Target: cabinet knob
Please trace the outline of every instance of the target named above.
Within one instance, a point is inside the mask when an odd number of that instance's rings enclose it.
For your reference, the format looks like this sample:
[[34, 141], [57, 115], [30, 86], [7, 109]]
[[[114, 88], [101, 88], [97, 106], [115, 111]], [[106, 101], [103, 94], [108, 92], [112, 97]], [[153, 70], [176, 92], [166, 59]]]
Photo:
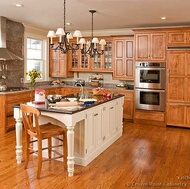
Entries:
[[98, 116], [98, 113], [97, 113], [95, 114], [94, 115], [94, 116]]

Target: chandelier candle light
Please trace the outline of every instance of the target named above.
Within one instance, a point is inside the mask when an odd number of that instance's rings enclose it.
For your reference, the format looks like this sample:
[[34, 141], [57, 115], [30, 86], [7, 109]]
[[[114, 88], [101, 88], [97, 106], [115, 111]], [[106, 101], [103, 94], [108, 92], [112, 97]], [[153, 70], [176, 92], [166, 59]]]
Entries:
[[[61, 52], [65, 54], [70, 50], [71, 50], [75, 51], [79, 49], [79, 45], [80, 47], [81, 54], [87, 54], [91, 56], [89, 57], [93, 57], [96, 55], [101, 55], [104, 53], [104, 49], [106, 44], [106, 41], [103, 39], [99, 40], [101, 41], [99, 42], [98, 38], [94, 38], [93, 35], [93, 14], [97, 11], [93, 10], [89, 10], [89, 11], [92, 15], [92, 39], [90, 40], [86, 43], [85, 39], [80, 37], [82, 37], [82, 36], [81, 32], [78, 30], [75, 31], [73, 35], [69, 32], [66, 32], [65, 28], [66, 18], [66, 7], [65, 9], [66, 0], [64, 0], [64, 29], [62, 28], [58, 28], [56, 32], [56, 33], [52, 30], [49, 31], [47, 35], [50, 39], [50, 48], [51, 48], [56, 51], [56, 50], [60, 50]], [[77, 41], [76, 40], [76, 44], [73, 45], [69, 43], [69, 39], [73, 39], [73, 37], [76, 37]], [[54, 37], [59, 37], [59, 42], [56, 44], [53, 43], [53, 38], [56, 38]], [[101, 50], [99, 52], [98, 48], [98, 44], [102, 45], [101, 46]], [[81, 38], [80, 40], [78, 39]]]
[[[62, 28], [58, 28], [56, 32], [56, 33], [52, 30], [51, 29], [46, 36], [50, 38], [50, 46], [54, 51], [59, 50], [63, 53], [65, 54], [70, 50], [78, 50], [79, 48], [79, 38], [83, 36], [82, 35], [80, 31], [78, 30], [75, 31], [73, 35], [69, 32], [66, 32], [65, 28], [66, 18], [66, 7], [65, 9], [66, 0], [64, 0], [64, 29]], [[69, 43], [69, 39], [73, 39], [73, 37], [75, 37], [77, 38], [77, 42], [74, 46]], [[54, 45], [53, 40], [54, 37], [59, 37], [59, 40], [58, 44]]]

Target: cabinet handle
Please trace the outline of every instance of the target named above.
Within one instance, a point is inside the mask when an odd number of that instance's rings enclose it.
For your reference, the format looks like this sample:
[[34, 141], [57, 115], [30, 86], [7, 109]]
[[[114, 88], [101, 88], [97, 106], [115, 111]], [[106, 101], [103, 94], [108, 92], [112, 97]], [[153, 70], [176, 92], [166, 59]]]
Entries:
[[97, 113], [95, 114], [93, 115], [96, 116], [99, 114]]
[[170, 83], [170, 69], [167, 69], [167, 79], [168, 81], [166, 82]]
[[110, 109], [113, 109], [113, 107], [110, 107]]

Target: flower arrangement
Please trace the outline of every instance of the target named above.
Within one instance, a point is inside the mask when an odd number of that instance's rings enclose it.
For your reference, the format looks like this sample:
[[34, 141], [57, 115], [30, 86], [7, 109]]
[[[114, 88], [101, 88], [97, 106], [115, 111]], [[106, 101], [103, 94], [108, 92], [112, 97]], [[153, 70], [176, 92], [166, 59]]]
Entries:
[[29, 76], [31, 85], [34, 86], [35, 86], [36, 82], [35, 79], [37, 78], [41, 78], [41, 72], [40, 72], [35, 69], [33, 69], [31, 70], [25, 74]]

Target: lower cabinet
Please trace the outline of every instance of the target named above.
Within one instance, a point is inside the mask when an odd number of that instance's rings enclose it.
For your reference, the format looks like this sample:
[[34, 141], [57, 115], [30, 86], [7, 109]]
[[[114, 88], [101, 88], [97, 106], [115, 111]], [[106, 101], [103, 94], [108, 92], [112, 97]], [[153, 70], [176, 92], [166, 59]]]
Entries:
[[30, 101], [33, 99], [33, 92], [31, 91], [23, 91], [21, 92], [13, 93], [9, 93], [0, 95], [0, 108], [1, 106], [0, 115], [1, 119], [0, 120], [0, 133], [6, 133], [6, 132], [15, 128], [15, 121], [13, 115], [13, 108], [12, 106], [16, 104], [19, 104]]
[[76, 164], [85, 166], [88, 164], [107, 148], [114, 142], [122, 135], [122, 130], [123, 124], [122, 120], [123, 116], [122, 111], [123, 113], [123, 104], [124, 100], [123, 98], [119, 98], [119, 99], [114, 100], [103, 104], [88, 110], [85, 120], [78, 123], [75, 127], [75, 162]]
[[190, 129], [190, 103], [189, 105], [185, 104], [172, 103], [168, 103], [167, 106], [167, 125], [183, 127], [189, 127]]
[[124, 96], [123, 114], [123, 118], [126, 119], [132, 120], [134, 117], [134, 91], [132, 90], [111, 90], [108, 92], [119, 94], [123, 94]]

